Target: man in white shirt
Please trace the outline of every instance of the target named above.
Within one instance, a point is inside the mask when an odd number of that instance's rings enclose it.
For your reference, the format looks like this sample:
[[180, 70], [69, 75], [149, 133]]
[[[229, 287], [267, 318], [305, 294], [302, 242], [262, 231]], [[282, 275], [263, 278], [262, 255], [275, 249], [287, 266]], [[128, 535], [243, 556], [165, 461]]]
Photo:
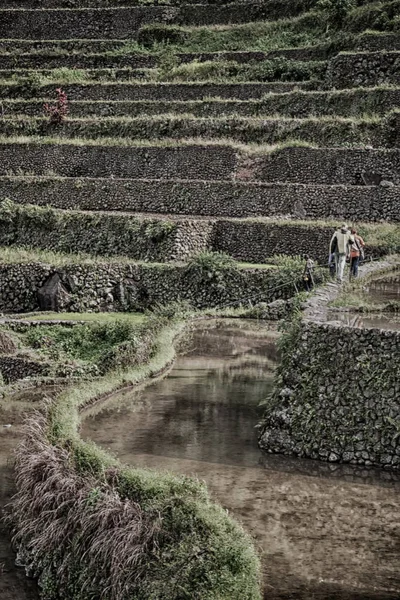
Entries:
[[333, 235], [330, 244], [330, 254], [335, 253], [336, 274], [338, 283], [342, 283], [344, 274], [346, 259], [350, 254], [350, 246], [353, 240], [351, 233], [346, 224], [343, 224], [340, 229], [336, 230]]

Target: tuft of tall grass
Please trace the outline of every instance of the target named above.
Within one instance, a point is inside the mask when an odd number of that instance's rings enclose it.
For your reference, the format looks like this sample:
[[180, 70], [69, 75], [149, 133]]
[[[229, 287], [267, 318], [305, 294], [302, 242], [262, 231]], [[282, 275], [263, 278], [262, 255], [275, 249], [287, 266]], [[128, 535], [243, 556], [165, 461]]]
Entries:
[[[46, 418], [37, 415], [28, 425], [26, 438], [19, 450], [16, 467], [18, 492], [9, 517], [21, 562], [25, 563], [30, 573], [38, 578], [47, 600], [85, 600], [102, 597], [112, 600], [129, 600], [134, 597], [158, 600], [178, 600], [184, 597], [200, 600], [260, 600], [259, 563], [251, 539], [225, 511], [211, 501], [204, 485], [193, 479], [157, 473], [148, 470], [124, 468], [95, 445], [85, 443], [78, 438], [79, 408], [131, 381], [140, 381], [163, 368], [172, 360], [174, 353], [172, 341], [182, 329], [182, 322], [168, 321], [170, 325], [154, 331], [158, 351], [147, 363], [123, 372], [112, 372], [105, 377], [63, 392], [48, 408]], [[166, 324], [165, 315], [158, 315], [157, 322]]]

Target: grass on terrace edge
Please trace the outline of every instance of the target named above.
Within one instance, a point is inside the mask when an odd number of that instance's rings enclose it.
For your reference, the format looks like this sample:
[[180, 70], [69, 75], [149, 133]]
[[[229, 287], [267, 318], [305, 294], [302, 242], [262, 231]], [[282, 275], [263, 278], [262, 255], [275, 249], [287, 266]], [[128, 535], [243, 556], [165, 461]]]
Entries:
[[[228, 124], [234, 122], [261, 126], [266, 122], [270, 122], [278, 121], [284, 124], [298, 123], [303, 124], [347, 124], [351, 125], [378, 124], [382, 122], [382, 117], [375, 115], [368, 115], [356, 117], [349, 117], [333, 115], [312, 116], [308, 116], [301, 118], [282, 116], [278, 114], [269, 115], [261, 117], [255, 116], [246, 116], [234, 114], [227, 116], [198, 117], [187, 113], [175, 114], [167, 111], [166, 113], [146, 116], [105, 116], [101, 118], [101, 123], [97, 117], [67, 117], [60, 127], [55, 128], [55, 133], [62, 132], [63, 124], [99, 125], [99, 129], [105, 124], [117, 124], [126, 125], [138, 123], [166, 123], [170, 122], [175, 123], [180, 123], [183, 121], [187, 121], [195, 123], [215, 123]], [[3, 116], [2, 122], [7, 123], [24, 124], [28, 127], [32, 125], [49, 125], [48, 129], [51, 131], [52, 126], [48, 124], [48, 118], [36, 116], [17, 116]], [[398, 112], [394, 110], [387, 113], [389, 116]]]
[[23, 322], [32, 320], [37, 321], [48, 320], [75, 321], [106, 322], [104, 323], [112, 322], [116, 320], [127, 320], [134, 323], [141, 323], [147, 318], [143, 313], [127, 312], [80, 313], [64, 312], [56, 312], [40, 311], [40, 312], [9, 314], [7, 314], [7, 318], [16, 319]]
[[386, 273], [372, 274], [369, 276], [360, 279], [345, 283], [338, 297], [327, 305], [331, 308], [347, 308], [354, 312], [400, 312], [400, 300], [381, 300], [369, 294], [365, 287], [372, 281], [385, 281], [388, 276], [395, 276], [400, 286], [400, 255], [393, 255], [393, 265], [390, 269], [386, 269]]
[[281, 144], [272, 145], [250, 144], [245, 144], [233, 141], [231, 139], [221, 138], [211, 140], [204, 138], [185, 138], [181, 139], [169, 138], [149, 140], [145, 139], [115, 138], [104, 137], [99, 139], [87, 138], [69, 138], [34, 136], [8, 136], [0, 135], [0, 144], [43, 145], [100, 146], [125, 147], [142, 148], [155, 147], [159, 148], [195, 146], [206, 147], [230, 147], [246, 154], [255, 154], [259, 153], [270, 154], [287, 148], [294, 147], [317, 148], [317, 145], [294, 139]]
[[[144, 47], [133, 40], [109, 39], [86, 39], [82, 38], [70, 40], [41, 40], [42, 47], [32, 48], [32, 40], [2, 38], [0, 45], [7, 49], [0, 51], [1, 56], [41, 56], [50, 58], [55, 57], [60, 58], [74, 56], [78, 57], [97, 56], [113, 57], [118, 56], [147, 56], [151, 55], [157, 58], [162, 57], [169, 49], [177, 53], [179, 52], [165, 44], [160, 44], [158, 50]], [[366, 41], [372, 38], [378, 39], [383, 37], [396, 38], [396, 31], [381, 31], [370, 27], [359, 33], [352, 33], [347, 36], [342, 33], [338, 35], [332, 30], [327, 32], [325, 27], [324, 36], [319, 36], [315, 43], [308, 45], [282, 46], [271, 48], [265, 46], [265, 52], [272, 50], [314, 49], [324, 51], [336, 45], [344, 47], [349, 44], [351, 49], [359, 47], [360, 42], [367, 46]], [[275, 44], [279, 41], [272, 37], [268, 40]], [[235, 28], [241, 25], [225, 26], [225, 29]], [[290, 27], [290, 18], [286, 22]], [[236, 50], [226, 50], [231, 53]], [[279, 20], [273, 23], [279, 24]], [[237, 51], [248, 51], [246, 49]], [[26, 50], [22, 48], [26, 45]], [[93, 47], [97, 48], [93, 52]], [[323, 40], [321, 45], [321, 37]], [[225, 52], [218, 50], [217, 52]]]
[[[168, 46], [176, 52], [257, 51], [266, 51], [284, 48], [307, 47], [321, 44], [321, 42], [330, 43], [339, 47], [351, 41], [355, 34], [371, 30], [397, 31], [398, 23], [395, 17], [399, 6], [398, 0], [390, 2], [378, 2], [358, 7], [350, 11], [345, 18], [340, 29], [327, 28], [326, 16], [322, 12], [312, 11], [296, 17], [274, 21], [262, 21], [242, 24], [190, 27], [171, 25], [146, 25], [141, 28], [138, 35], [139, 47], [135, 41], [130, 49], [131, 51], [143, 47], [152, 47], [155, 52], [164, 49], [165, 41], [169, 42]], [[117, 49], [114, 54], [129, 52], [129, 46]]]
[[[5, 246], [0, 246], [0, 265], [25, 264], [29, 264], [42, 263], [56, 266], [75, 265], [109, 265], [126, 265], [139, 266], [151, 269], [168, 269], [180, 267], [184, 267], [187, 263], [180, 262], [170, 263], [159, 263], [140, 261], [135, 261], [123, 256], [112, 257], [102, 256], [92, 256], [85, 254], [64, 254], [45, 250], [26, 248]], [[277, 269], [276, 265], [270, 262], [253, 264], [254, 263], [237, 262], [236, 264], [239, 269], [250, 269], [261, 268], [266, 270]]]
[[[250, 538], [237, 523], [232, 520], [222, 508], [211, 502], [205, 486], [196, 480], [142, 469], [128, 468], [121, 465], [108, 454], [93, 444], [84, 442], [79, 437], [79, 411], [85, 404], [128, 385], [137, 384], [147, 385], [148, 380], [171, 363], [175, 356], [174, 342], [184, 329], [184, 322], [180, 319], [164, 323], [161, 329], [155, 331], [155, 351], [148, 362], [122, 371], [115, 371], [88, 383], [82, 383], [60, 394], [50, 408], [46, 430], [49, 442], [64, 448], [66, 441], [76, 470], [79, 474], [93, 476], [104, 482], [107, 469], [118, 470], [118, 479], [112, 484], [122, 497], [138, 502], [143, 510], [164, 515], [163, 528], [170, 535], [170, 542], [161, 544], [159, 552], [162, 565], [167, 565], [171, 572], [162, 587], [170, 600], [177, 598], [174, 573], [179, 570], [181, 583], [192, 592], [198, 592], [197, 571], [206, 569], [210, 576], [201, 586], [203, 599], [226, 598], [256, 600], [260, 599], [259, 588], [259, 561]], [[194, 559], [193, 550], [207, 548], [213, 552], [204, 554], [200, 562]], [[153, 584], [151, 567], [146, 580], [150, 588]], [[169, 558], [162, 557], [166, 551]], [[155, 581], [160, 585], [157, 574]]]
[[[164, 263], [156, 262], [136, 261], [124, 256], [95, 256], [82, 253], [76, 253], [67, 254], [58, 252], [14, 246], [0, 247], [0, 264], [32, 263], [37, 262], [55, 265], [80, 264], [104, 264], [134, 265], [149, 269], [172, 269], [183, 267], [188, 263], [182, 262]], [[400, 225], [396, 223], [359, 223], [352, 223], [365, 240], [369, 248], [385, 247], [388, 252], [400, 252]], [[277, 226], [288, 230], [292, 227], [303, 227], [310, 230], [321, 228], [333, 231], [338, 228], [338, 220], [325, 220], [307, 221], [296, 219], [290, 221], [258, 217], [240, 219], [230, 218], [226, 220], [239, 226], [254, 223], [265, 224], [265, 228]], [[79, 215], [79, 211], [62, 210], [45, 207], [17, 205], [20, 211], [35, 211], [39, 217], [41, 213], [45, 214], [50, 210], [54, 212], [55, 217], [61, 219], [69, 214]], [[236, 264], [241, 269], [258, 268], [269, 269], [274, 268], [274, 260], [266, 257], [266, 263], [249, 263], [241, 261]], [[162, 223], [169, 217], [160, 215], [158, 220]], [[132, 215], [132, 221], [138, 220], [136, 216]]]

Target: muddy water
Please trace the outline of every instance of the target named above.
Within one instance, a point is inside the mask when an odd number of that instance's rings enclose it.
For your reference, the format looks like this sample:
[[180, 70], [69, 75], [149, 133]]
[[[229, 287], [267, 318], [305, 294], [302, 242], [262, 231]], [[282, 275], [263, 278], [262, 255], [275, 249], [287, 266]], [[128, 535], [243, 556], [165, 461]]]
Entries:
[[358, 328], [366, 328], [364, 327], [400, 331], [400, 315], [397, 313], [376, 313], [364, 314], [346, 311], [328, 310], [327, 313], [327, 321], [332, 322], [339, 322], [345, 325]]
[[[265, 599], [278, 600], [380, 600], [400, 598], [400, 536], [399, 481], [389, 475], [386, 483], [367, 471], [359, 473], [348, 467], [342, 471], [335, 466], [306, 461], [261, 455], [257, 447], [255, 425], [260, 415], [258, 404], [271, 389], [276, 335], [262, 325], [237, 322], [220, 325], [208, 323], [197, 330], [186, 353], [178, 359], [169, 376], [138, 394], [125, 393], [91, 409], [83, 422], [82, 435], [116, 454], [125, 463], [197, 476], [206, 481], [213, 496], [235, 515], [254, 536], [262, 557], [264, 579]], [[331, 466], [335, 477], [329, 476]], [[313, 471], [317, 476], [306, 475]]]
[[[327, 320], [330, 322], [339, 322], [345, 325], [360, 328], [366, 327], [400, 331], [400, 315], [394, 312], [364, 313], [357, 313], [353, 311], [340, 311], [331, 309], [327, 311]], [[387, 304], [394, 301], [400, 301], [400, 273], [395, 272], [395, 275], [382, 277], [368, 282], [361, 293], [364, 298], [378, 304]]]
[[398, 272], [389, 277], [386, 276], [379, 278], [373, 280], [367, 284], [365, 291], [375, 302], [386, 303], [391, 301], [400, 300], [400, 273]]

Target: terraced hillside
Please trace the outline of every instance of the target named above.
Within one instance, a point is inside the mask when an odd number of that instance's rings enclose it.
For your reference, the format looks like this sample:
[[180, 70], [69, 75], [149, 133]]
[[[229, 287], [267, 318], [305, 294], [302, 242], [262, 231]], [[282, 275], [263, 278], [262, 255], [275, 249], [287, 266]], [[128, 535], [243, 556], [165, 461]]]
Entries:
[[[324, 263], [331, 230], [339, 219], [358, 223], [373, 256], [399, 249], [400, 117], [397, 111], [400, 95], [400, 0], [385, 2], [348, 2], [342, 12], [334, 1], [301, 0], [192, 3], [175, 0], [151, 3], [129, 0], [5, 0], [0, 11], [0, 153], [1, 245], [30, 247], [35, 261], [35, 249], [106, 256], [119, 255], [151, 263], [181, 262], [204, 249], [225, 252], [250, 267], [267, 264], [275, 254], [309, 254]], [[58, 87], [67, 94], [69, 113], [65, 119], [50, 118], [43, 105], [55, 106]]]

